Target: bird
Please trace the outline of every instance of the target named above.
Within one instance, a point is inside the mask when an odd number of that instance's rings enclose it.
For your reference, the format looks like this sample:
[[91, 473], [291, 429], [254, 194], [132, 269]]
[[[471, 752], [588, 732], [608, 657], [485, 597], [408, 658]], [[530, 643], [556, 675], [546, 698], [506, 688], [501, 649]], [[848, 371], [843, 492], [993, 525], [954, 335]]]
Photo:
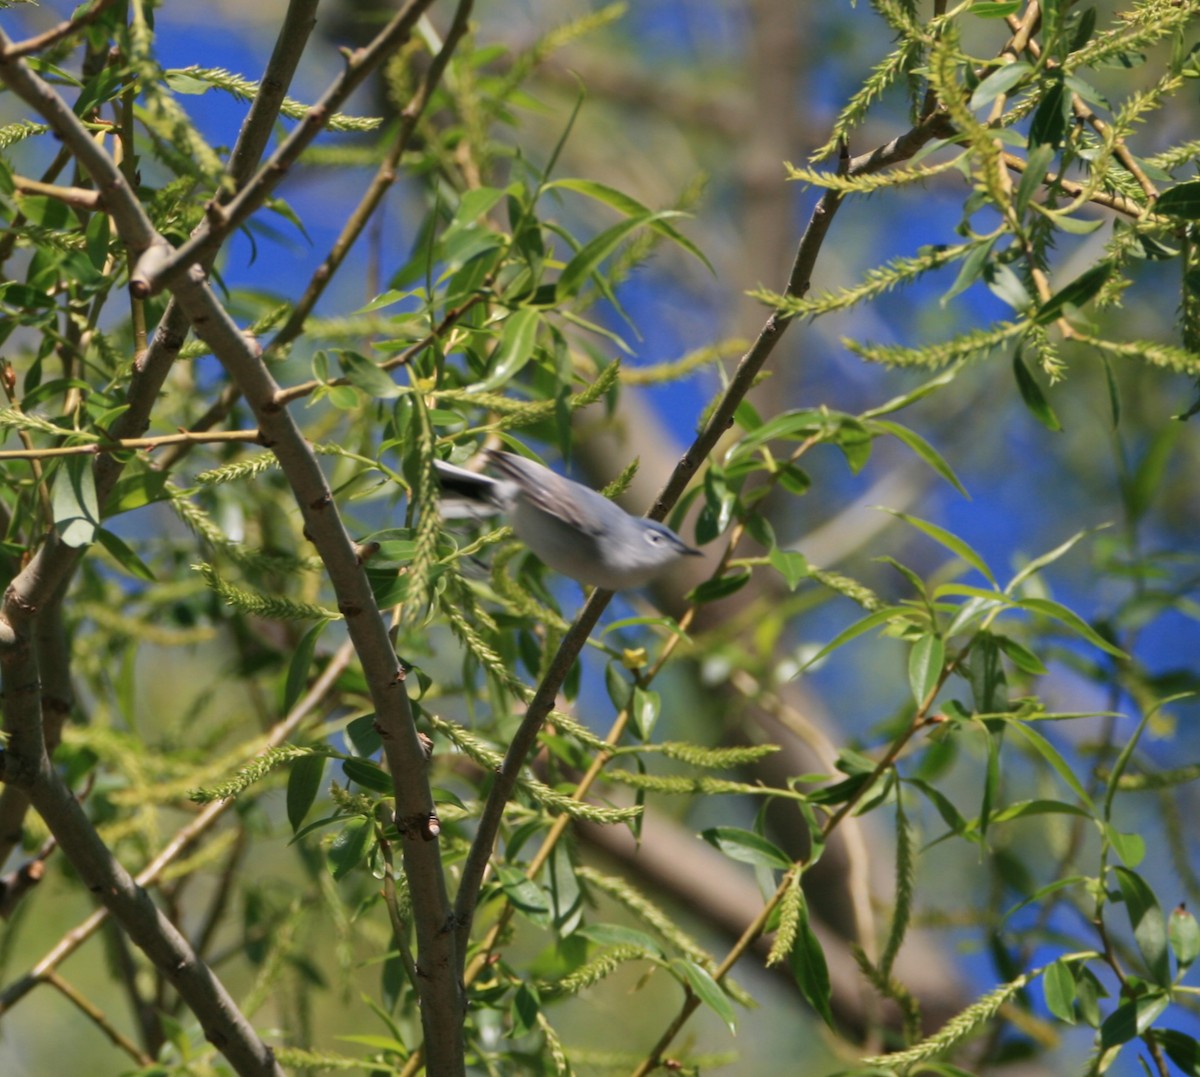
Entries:
[[660, 522], [632, 515], [591, 488], [567, 478], [538, 463], [517, 454], [492, 449], [485, 456], [496, 477], [469, 470], [438, 460], [434, 464], [441, 491], [441, 514], [448, 519], [504, 514], [520, 540], [551, 569], [586, 585], [612, 591], [637, 589], [686, 556], [702, 556], [702, 552], [686, 544], [675, 532]]

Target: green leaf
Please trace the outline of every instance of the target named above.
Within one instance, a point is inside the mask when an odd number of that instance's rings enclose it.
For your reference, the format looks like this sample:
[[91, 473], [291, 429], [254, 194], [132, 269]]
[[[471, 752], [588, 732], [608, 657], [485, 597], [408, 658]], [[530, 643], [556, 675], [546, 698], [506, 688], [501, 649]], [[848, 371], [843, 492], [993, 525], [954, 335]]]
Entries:
[[96, 532], [96, 539], [100, 544], [118, 563], [125, 571], [136, 578], [149, 582], [154, 582], [155, 577], [152, 571], [130, 547], [116, 535], [100, 527]]
[[952, 485], [965, 497], [969, 495], [948, 463], [932, 445], [916, 432], [898, 423], [888, 420], [875, 419], [869, 422], [870, 427], [877, 428], [895, 437], [902, 442], [939, 475]]
[[1019, 215], [1023, 214], [1042, 183], [1055, 157], [1054, 147], [1044, 145], [1034, 147], [1027, 153], [1026, 166], [1021, 176], [1014, 198], [1014, 205]]
[[95, 538], [100, 525], [100, 517], [91, 456], [68, 457], [59, 468], [52, 490], [52, 509], [54, 522], [64, 544], [73, 548], [87, 547]]
[[1100, 1045], [1102, 1050], [1125, 1043], [1143, 1034], [1169, 1005], [1169, 996], [1164, 992], [1154, 992], [1123, 1003], [1102, 1023], [1100, 1030]]
[[1060, 960], [1056, 960], [1046, 970], [1043, 977], [1043, 989], [1047, 1007], [1052, 1014], [1067, 1024], [1074, 1024], [1076, 1020], [1074, 1005], [1076, 997], [1076, 980], [1070, 965]]
[[634, 725], [641, 740], [647, 741], [658, 718], [661, 708], [661, 697], [659, 693], [636, 685], [632, 693], [631, 715]]
[[671, 967], [681, 970], [685, 981], [698, 999], [720, 1017], [732, 1033], [736, 1033], [736, 1018], [732, 1003], [720, 986], [707, 971], [692, 961], [677, 959], [671, 962]]
[[1180, 904], [1172, 911], [1168, 927], [1169, 944], [1181, 971], [1187, 969], [1200, 955], [1200, 925], [1184, 905]]
[[808, 562], [804, 555], [797, 551], [785, 550], [775, 546], [769, 550], [768, 559], [773, 567], [782, 575], [790, 591], [794, 591], [800, 582], [809, 576], [811, 570]]
[[1184, 1072], [1185, 1077], [1200, 1077], [1200, 1044], [1193, 1037], [1178, 1031], [1160, 1029], [1155, 1031], [1155, 1037], [1164, 1049], [1169, 1059]]
[[1096, 295], [1112, 275], [1114, 267], [1110, 262], [1102, 262], [1086, 271], [1054, 294], [1042, 304], [1033, 316], [1032, 320], [1034, 325], [1048, 325], [1060, 316], [1065, 306], [1081, 307]]
[[1040, 386], [1026, 365], [1018, 347], [1013, 356], [1013, 370], [1020, 394], [1027, 408], [1047, 429], [1057, 432], [1062, 430], [1062, 425], [1052, 407], [1046, 398]]
[[98, 271], [103, 271], [107, 260], [110, 236], [109, 219], [107, 213], [94, 213], [88, 220], [85, 234], [86, 238], [86, 254], [91, 265]]
[[395, 790], [391, 776], [378, 765], [366, 759], [344, 759], [342, 763], [342, 769], [348, 779], [365, 789], [390, 796]]
[[1123, 862], [1132, 869], [1137, 866], [1144, 860], [1146, 849], [1145, 841], [1139, 833], [1122, 833], [1110, 825], [1105, 825], [1104, 834], [1109, 843]]
[[1026, 61], [1017, 61], [1001, 67], [987, 76], [976, 86], [969, 103], [969, 110], [974, 111], [989, 103], [1002, 94], [1006, 94], [1035, 69]]
[[831, 1029], [834, 1025], [831, 1007], [831, 987], [827, 963], [822, 948], [811, 926], [807, 902], [802, 900], [796, 941], [791, 953], [789, 963], [793, 974], [802, 993]]
[[339, 349], [335, 351], [345, 377], [350, 383], [373, 398], [386, 399], [397, 397], [404, 391], [393, 379], [390, 374], [366, 357], [354, 351]]
[[314, 753], [297, 758], [291, 765], [286, 794], [286, 805], [288, 820], [294, 833], [298, 831], [319, 793], [325, 765], [325, 755]]
[[[602, 183], [585, 179], [568, 178], [547, 183], [544, 189], [558, 188], [571, 190], [603, 203], [629, 217], [640, 216], [652, 213], [648, 207], [623, 192]], [[665, 221], [659, 220], [649, 224], [652, 230], [668, 238], [702, 262], [711, 272], [715, 273], [713, 267], [701, 251], [685, 237]]]
[[977, 0], [971, 5], [970, 13], [982, 18], [993, 19], [1004, 18], [1017, 12], [1021, 6], [1020, 0]]
[[615, 710], [620, 712], [630, 705], [632, 698], [632, 686], [622, 673], [622, 666], [614, 660], [605, 667], [605, 683], [607, 692]]
[[983, 559], [968, 543], [937, 525], [908, 514], [895, 510], [884, 508], [885, 511], [924, 532], [977, 570], [992, 584], [996, 586], [996, 581]]
[[910, 613], [902, 607], [889, 607], [870, 613], [845, 629], [801, 666], [799, 673], [815, 664], [833, 651], [873, 628], [896, 621], [903, 621], [909, 619]]
[[318, 640], [329, 622], [322, 619], [309, 629], [297, 644], [288, 667], [281, 710], [283, 714], [289, 713], [307, 685], [309, 673]]
[[374, 843], [375, 837], [374, 827], [370, 820], [360, 817], [356, 817], [347, 821], [342, 830], [338, 833], [329, 847], [327, 855], [328, 864], [335, 880], [340, 880], [364, 860]]
[[1018, 669], [1033, 676], [1041, 676], [1046, 675], [1048, 671], [1044, 664], [1036, 654], [1019, 642], [1010, 637], [996, 634], [994, 638], [999, 647]]
[[965, 257], [955, 280], [949, 290], [941, 296], [940, 302], [944, 306], [953, 298], [965, 291], [981, 278], [998, 237], [992, 237], [975, 246]]
[[742, 571], [706, 581], [695, 588], [688, 594], [688, 600], [698, 604], [702, 604], [719, 600], [736, 592], [746, 585], [750, 579], [750, 572]]
[[1074, 770], [1048, 740], [1027, 723], [1014, 719], [1009, 722], [1010, 728], [1025, 739], [1029, 744], [1052, 768], [1074, 793], [1082, 805], [1086, 806], [1090, 814], [1095, 815], [1095, 806], [1091, 798], [1075, 774]]
[[521, 983], [514, 993], [510, 1007], [511, 1028], [508, 1034], [513, 1037], [525, 1036], [537, 1028], [537, 1018], [541, 1008], [540, 1000], [535, 990], [528, 983]]
[[666, 218], [682, 216], [679, 211], [667, 211], [641, 214], [618, 223], [598, 235], [577, 251], [560, 274], [556, 290], [557, 299], [562, 300], [577, 295], [598, 268], [600, 263], [611, 254], [626, 237], [639, 228], [659, 222]]
[[104, 517], [111, 517], [159, 501], [168, 499], [170, 495], [165, 488], [170, 477], [166, 472], [152, 471], [145, 471], [138, 473], [125, 475], [116, 483], [105, 504]]
[[1103, 638], [1077, 614], [1062, 604], [1050, 599], [1031, 597], [1022, 599], [1016, 604], [1020, 608], [1044, 615], [1058, 621], [1073, 630], [1094, 646], [1115, 657], [1124, 659], [1128, 657], [1122, 650]]
[[792, 866], [792, 861], [780, 849], [767, 839], [753, 832], [739, 828], [722, 826], [706, 829], [700, 835], [708, 842], [731, 859], [757, 866], [787, 870]]
[[1005, 589], [1005, 594], [1012, 594], [1022, 582], [1038, 571], [1059, 559], [1072, 549], [1081, 539], [1093, 533], [1095, 529], [1086, 529], [1076, 533], [1064, 542], [1050, 551], [1032, 560], [1021, 569], [1013, 578]]
[[538, 330], [542, 320], [542, 311], [531, 307], [522, 307], [509, 315], [505, 320], [500, 340], [488, 361], [489, 374], [483, 381], [470, 386], [470, 390], [485, 392], [493, 390], [507, 383], [522, 369], [533, 355]]
[[1129, 869], [1118, 866], [1113, 869], [1120, 888], [1137, 945], [1153, 979], [1161, 987], [1170, 987], [1171, 979], [1165, 918], [1154, 894], [1141, 877]]
[[1060, 71], [1051, 76], [1048, 85], [1031, 121], [1028, 140], [1031, 147], [1046, 144], [1056, 147], [1062, 143], [1067, 129], [1070, 106], [1070, 95], [1067, 91]]
[[939, 681], [945, 661], [945, 648], [943, 640], [935, 634], [925, 634], [918, 639], [910, 652], [908, 668], [909, 683], [916, 704], [919, 708], [924, 707]]
[[1200, 219], [1200, 180], [1191, 180], [1176, 185], [1163, 192], [1154, 204], [1153, 212], [1193, 220]]
[[647, 933], [636, 928], [616, 924], [598, 923], [581, 928], [577, 933], [601, 945], [608, 946], [635, 946], [655, 955], [662, 956], [663, 952], [658, 942]]
[[548, 896], [541, 887], [528, 878], [521, 870], [508, 865], [500, 865], [497, 869], [498, 877], [505, 894], [511, 903], [521, 911], [534, 914], [545, 914], [550, 912], [550, 904]]

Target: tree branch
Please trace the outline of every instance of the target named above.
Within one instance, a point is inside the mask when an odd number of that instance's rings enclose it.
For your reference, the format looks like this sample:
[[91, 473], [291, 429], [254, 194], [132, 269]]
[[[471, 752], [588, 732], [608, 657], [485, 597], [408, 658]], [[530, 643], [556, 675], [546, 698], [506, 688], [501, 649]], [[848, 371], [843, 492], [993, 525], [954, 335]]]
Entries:
[[369, 45], [351, 55], [344, 70], [334, 81], [318, 103], [309, 109], [304, 118], [251, 180], [226, 204], [214, 200], [208, 207], [206, 221], [181, 248], [164, 254], [158, 249], [139, 259], [131, 274], [130, 286], [135, 295], [147, 296], [176, 283], [196, 264], [207, 265], [227, 236], [261, 206], [307, 146], [312, 142], [347, 98], [386, 57], [408, 39], [414, 26], [434, 0], [410, 0]]

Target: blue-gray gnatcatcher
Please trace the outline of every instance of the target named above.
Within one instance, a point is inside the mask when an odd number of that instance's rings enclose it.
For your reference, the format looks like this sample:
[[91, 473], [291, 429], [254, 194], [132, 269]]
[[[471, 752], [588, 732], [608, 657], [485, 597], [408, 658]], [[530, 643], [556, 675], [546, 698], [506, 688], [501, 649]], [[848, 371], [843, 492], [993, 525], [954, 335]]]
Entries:
[[499, 477], [494, 478], [438, 461], [434, 462], [442, 491], [442, 515], [450, 519], [505, 513], [515, 533], [547, 566], [582, 583], [613, 591], [639, 587], [684, 556], [702, 553], [684, 543], [672, 530], [659, 522], [633, 516], [595, 491], [530, 460], [507, 452], [488, 450], [487, 459]]

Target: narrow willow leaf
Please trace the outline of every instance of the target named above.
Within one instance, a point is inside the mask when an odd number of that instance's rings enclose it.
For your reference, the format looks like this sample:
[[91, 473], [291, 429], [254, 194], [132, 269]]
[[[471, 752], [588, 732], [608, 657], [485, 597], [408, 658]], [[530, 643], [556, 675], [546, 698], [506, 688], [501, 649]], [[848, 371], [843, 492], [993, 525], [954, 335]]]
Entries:
[[873, 628], [896, 621], [906, 621], [912, 612], [901, 607], [888, 607], [870, 613], [841, 632], [805, 663], [798, 672], [804, 671], [841, 646]]
[[52, 489], [52, 508], [54, 523], [64, 544], [77, 549], [90, 545], [95, 538], [100, 525], [100, 515], [90, 455], [68, 458], [59, 468]]
[[648, 740], [661, 711], [661, 697], [659, 693], [639, 686], [635, 686], [632, 693], [631, 710], [631, 716], [640, 739], [644, 741]]
[[1031, 201], [1033, 196], [1040, 187], [1055, 157], [1054, 148], [1049, 146], [1038, 146], [1031, 149], [1027, 155], [1025, 168], [1021, 176], [1014, 199], [1015, 208], [1019, 214], [1023, 214]]
[[381, 369], [379, 365], [357, 352], [350, 350], [337, 350], [336, 353], [345, 377], [351, 384], [374, 398], [389, 399], [401, 395], [404, 390], [396, 383], [388, 372]]
[[1120, 888], [1137, 945], [1155, 982], [1165, 988], [1170, 986], [1171, 980], [1165, 919], [1154, 893], [1141, 877], [1129, 869], [1118, 866], [1113, 869]]
[[1096, 295], [1112, 275], [1114, 267], [1110, 262], [1103, 262], [1086, 271], [1054, 294], [1039, 307], [1032, 320], [1035, 325], [1047, 325], [1056, 320], [1062, 313], [1065, 306], [1081, 307]]
[[1063, 430], [1061, 423], [1037, 381], [1027, 367], [1019, 348], [1013, 356], [1013, 371], [1021, 397], [1028, 410], [1048, 429], [1055, 432]]
[[902, 512], [884, 507], [885, 511], [922, 531], [954, 553], [977, 570], [992, 584], [996, 586], [996, 581], [983, 558], [965, 541], [940, 526]]
[[709, 973], [699, 965], [693, 962], [680, 959], [671, 962], [671, 967], [681, 971], [687, 984], [698, 999], [720, 1017], [732, 1033], [736, 1033], [736, 1017], [731, 1000]]
[[290, 770], [286, 794], [286, 805], [288, 820], [294, 833], [298, 831], [319, 792], [325, 764], [325, 755], [314, 753], [300, 757], [294, 761]]
[[943, 456], [927, 441], [914, 431], [898, 423], [888, 420], [875, 419], [869, 422], [869, 428], [880, 429], [900, 440], [931, 468], [964, 496], [969, 498], [969, 494]]
[[1038, 571], [1059, 559], [1072, 549], [1081, 539], [1093, 533], [1097, 529], [1086, 529], [1076, 533], [1057, 547], [1045, 554], [1033, 559], [1016, 574], [1005, 589], [1004, 593], [1011, 595], [1022, 582]]
[[[547, 183], [543, 189], [561, 188], [571, 190], [606, 204], [629, 217], [652, 214], [649, 208], [627, 194], [600, 182], [578, 178], [565, 178]], [[704, 264], [712, 272], [716, 273], [710, 262], [695, 245], [664, 220], [655, 220], [649, 225], [652, 230], [670, 239]]]
[[624, 239], [638, 228], [659, 222], [666, 218], [682, 216], [678, 211], [659, 211], [654, 213], [644, 213], [625, 220], [599, 234], [577, 251], [562, 271], [557, 284], [556, 295], [560, 301], [574, 296], [583, 288], [605, 258], [609, 256]]
[[1178, 1031], [1158, 1029], [1155, 1033], [1155, 1037], [1162, 1045], [1168, 1057], [1183, 1073], [1186, 1077], [1200, 1077], [1200, 1045], [1194, 1037]]
[[1081, 803], [1094, 815], [1096, 810], [1093, 801], [1075, 774], [1073, 769], [1047, 739], [1025, 722], [1014, 719], [1008, 723], [1013, 732], [1023, 737], [1030, 745], [1055, 771], [1075, 794]]
[[488, 392], [506, 384], [522, 369], [533, 355], [537, 333], [542, 320], [541, 311], [531, 307], [522, 307], [509, 315], [505, 320], [500, 340], [488, 362], [489, 373], [486, 379], [471, 386], [472, 391]]
[[1017, 607], [1047, 616], [1065, 625], [1081, 636], [1094, 646], [1115, 657], [1124, 659], [1128, 657], [1122, 650], [1102, 637], [1076, 613], [1060, 603], [1050, 599], [1031, 597], [1022, 599], [1017, 602]]
[[1191, 180], [1172, 187], [1162, 193], [1154, 204], [1154, 212], [1191, 220], [1200, 219], [1200, 180]]
[[908, 669], [909, 683], [916, 704], [919, 708], [924, 707], [939, 682], [945, 662], [945, 645], [940, 637], [932, 633], [921, 636], [914, 645], [910, 653]]
[[604, 923], [588, 924], [579, 930], [578, 934], [601, 945], [614, 947], [621, 946], [634, 946], [648, 953], [662, 956], [662, 948], [651, 935], [637, 928], [621, 925]]
[[1076, 997], [1076, 981], [1070, 965], [1063, 961], [1058, 960], [1049, 965], [1043, 975], [1043, 990], [1047, 1007], [1052, 1014], [1067, 1024], [1074, 1024], [1076, 1020], [1074, 1005]]
[[342, 763], [343, 772], [348, 779], [365, 789], [386, 795], [394, 794], [394, 784], [390, 775], [375, 763], [364, 759], [344, 759]]
[[375, 832], [372, 822], [360, 816], [347, 821], [345, 825], [335, 837], [328, 850], [327, 856], [328, 864], [334, 879], [339, 881], [365, 859], [374, 842]]
[[791, 953], [790, 966], [801, 992], [830, 1028], [835, 1028], [831, 1006], [831, 986], [828, 967], [822, 948], [811, 926], [807, 903], [803, 902], [801, 908], [796, 943]]
[[775, 545], [769, 550], [768, 559], [772, 566], [780, 573], [790, 590], [794, 591], [800, 582], [810, 575], [810, 566], [803, 554], [797, 551], [784, 550]]
[[767, 839], [753, 832], [739, 828], [722, 826], [706, 829], [700, 836], [731, 859], [759, 866], [784, 870], [791, 868], [793, 862], [780, 849]]
[[1200, 923], [1181, 903], [1172, 913], [1169, 921], [1168, 934], [1171, 949], [1181, 970], [1187, 969], [1200, 955]]
[[115, 534], [100, 527], [96, 532], [96, 539], [124, 570], [134, 577], [149, 582], [155, 582], [155, 577], [152, 571], [142, 560], [134, 550]]
[[959, 272], [951, 287], [941, 298], [941, 303], [944, 307], [951, 299], [965, 291], [982, 276], [998, 237], [992, 237], [978, 245], [965, 257]]
[[1001, 67], [980, 81], [973, 92], [968, 106], [971, 111], [979, 109], [1001, 95], [1007, 94], [1023, 79], [1034, 70], [1032, 65], [1023, 61], [1017, 61]]
[[515, 907], [526, 914], [548, 914], [550, 910], [550, 901], [544, 890], [534, 882], [526, 877], [523, 871], [509, 865], [500, 865], [497, 869], [497, 875], [506, 896]]
[[322, 620], [313, 625], [305, 634], [296, 646], [287, 670], [281, 710], [283, 714], [288, 714], [308, 684], [309, 672], [320, 636], [329, 622]]
[[994, 638], [999, 647], [1018, 669], [1033, 676], [1042, 676], [1047, 674], [1048, 670], [1040, 658], [1028, 648], [1018, 641], [1004, 635], [994, 634]]
[[747, 584], [750, 579], [750, 572], [742, 571], [706, 581], [695, 588], [688, 594], [688, 600], [698, 604], [702, 604], [719, 600], [735, 593]]
[[1154, 992], [1123, 1003], [1104, 1020], [1100, 1028], [1100, 1046], [1102, 1050], [1128, 1042], [1144, 1033], [1171, 1002], [1166, 992]]

